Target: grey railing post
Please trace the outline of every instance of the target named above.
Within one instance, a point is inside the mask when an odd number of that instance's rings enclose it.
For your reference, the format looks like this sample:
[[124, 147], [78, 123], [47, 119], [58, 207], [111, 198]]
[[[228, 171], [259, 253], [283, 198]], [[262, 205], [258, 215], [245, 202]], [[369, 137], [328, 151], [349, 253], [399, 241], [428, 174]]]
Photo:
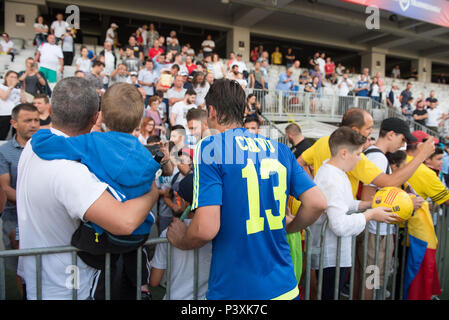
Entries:
[[111, 300], [111, 255], [110, 253], [106, 253], [105, 256], [105, 300]]
[[1, 257], [0, 257], [0, 300], [5, 300], [6, 298], [6, 281], [5, 262], [5, 258]]

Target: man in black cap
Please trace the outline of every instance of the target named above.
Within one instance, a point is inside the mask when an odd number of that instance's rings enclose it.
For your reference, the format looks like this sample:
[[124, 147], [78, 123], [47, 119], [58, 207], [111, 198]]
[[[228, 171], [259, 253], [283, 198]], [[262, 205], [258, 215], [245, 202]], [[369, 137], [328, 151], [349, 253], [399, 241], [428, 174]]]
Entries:
[[[378, 138], [375, 144], [367, 148], [364, 152], [368, 159], [379, 167], [384, 173], [388, 174], [392, 173], [388, 160], [385, 155], [388, 152], [393, 153], [405, 146], [405, 143], [415, 142], [417, 139], [411, 134], [409, 126], [404, 120], [397, 118], [388, 118], [382, 121]], [[389, 225], [385, 223], [379, 223], [379, 249], [377, 265], [379, 269], [379, 282], [380, 288], [377, 288], [377, 298], [383, 291], [382, 286], [388, 282], [384, 277], [385, 272], [384, 268], [386, 259], [388, 258], [387, 267], [391, 265], [391, 261], [393, 252], [394, 245], [392, 236], [387, 237], [388, 232], [386, 228], [390, 228], [390, 236], [394, 233], [393, 225]], [[367, 266], [371, 265], [375, 265], [374, 255], [376, 244], [377, 222], [367, 222], [368, 233]], [[363, 185], [361, 197], [361, 201], [371, 201], [376, 192], [380, 189], [373, 184]], [[357, 254], [359, 260], [363, 259], [363, 243], [364, 237], [358, 237]], [[372, 290], [365, 289], [365, 299], [371, 300]], [[389, 242], [388, 249], [388, 253], [386, 251], [387, 242]], [[414, 200], [414, 204], [418, 204], [418, 200]], [[387, 278], [388, 274], [389, 269], [387, 269]]]

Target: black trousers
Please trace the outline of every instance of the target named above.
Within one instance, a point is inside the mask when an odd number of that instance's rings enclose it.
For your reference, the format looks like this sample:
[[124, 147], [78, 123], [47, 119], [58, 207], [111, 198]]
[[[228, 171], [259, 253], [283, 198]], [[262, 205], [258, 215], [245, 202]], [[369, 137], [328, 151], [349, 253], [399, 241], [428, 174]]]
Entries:
[[[321, 300], [334, 300], [335, 276], [336, 278], [336, 267], [323, 268], [323, 272], [322, 291]], [[346, 273], [351, 268], [347, 267], [341, 267], [340, 270], [339, 282], [338, 295], [338, 299], [345, 283]], [[318, 270], [315, 270], [317, 279], [318, 279]]]
[[11, 126], [10, 122], [11, 118], [11, 116], [0, 116], [0, 140], [4, 140], [6, 139], [9, 132]]
[[[125, 254], [117, 255], [111, 255], [111, 300], [137, 300], [137, 250]], [[142, 262], [141, 266], [142, 274], [142, 280], [140, 285], [149, 284], [149, 262], [147, 249], [143, 247], [142, 254]], [[93, 298], [96, 300], [105, 300], [105, 270], [101, 270], [96, 290]]]
[[64, 59], [63, 57], [64, 65], [66, 65], [71, 66], [73, 61], [74, 55], [74, 54], [75, 53], [71, 52], [64, 51], [63, 53]]

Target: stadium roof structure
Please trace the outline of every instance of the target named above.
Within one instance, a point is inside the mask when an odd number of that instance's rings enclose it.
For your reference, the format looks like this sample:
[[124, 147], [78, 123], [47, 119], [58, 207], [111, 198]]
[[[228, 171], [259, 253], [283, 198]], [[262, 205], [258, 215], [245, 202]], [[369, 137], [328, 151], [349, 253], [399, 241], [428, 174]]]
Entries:
[[126, 0], [54, 0], [50, 1], [40, 0], [40, 2], [62, 7], [71, 4], [79, 5], [82, 10], [119, 14], [148, 19], [155, 19], [201, 26], [207, 26], [223, 30], [237, 27], [248, 28], [252, 35], [261, 35], [272, 38], [298, 41], [326, 46], [363, 52], [375, 50], [381, 53], [406, 59], [428, 58], [437, 63], [449, 64], [449, 29], [441, 26], [380, 10], [380, 29], [367, 30], [366, 21], [369, 16], [365, 11], [367, 7], [338, 0], [197, 0], [193, 1], [177, 0], [160, 1], [156, 0]]

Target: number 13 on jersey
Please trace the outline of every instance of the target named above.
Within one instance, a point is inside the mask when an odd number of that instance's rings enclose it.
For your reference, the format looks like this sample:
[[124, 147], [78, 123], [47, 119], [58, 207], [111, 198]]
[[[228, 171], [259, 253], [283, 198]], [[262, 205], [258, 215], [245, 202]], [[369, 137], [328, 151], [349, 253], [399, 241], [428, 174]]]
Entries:
[[[273, 187], [274, 200], [279, 201], [279, 215], [272, 215], [272, 209], [266, 209], [265, 214], [270, 230], [277, 230], [283, 228], [283, 221], [286, 211], [286, 202], [287, 198], [286, 194], [287, 184], [287, 171], [285, 166], [284, 166], [276, 159], [265, 158], [261, 160], [260, 171], [261, 179], [269, 179], [271, 171], [278, 174], [278, 186]], [[249, 218], [246, 222], [247, 234], [251, 234], [263, 231], [264, 229], [264, 217], [261, 216], [260, 208], [259, 187], [258, 174], [256, 168], [252, 159], [249, 159], [246, 167], [242, 169], [242, 177], [247, 180], [248, 199], [249, 211]]]

